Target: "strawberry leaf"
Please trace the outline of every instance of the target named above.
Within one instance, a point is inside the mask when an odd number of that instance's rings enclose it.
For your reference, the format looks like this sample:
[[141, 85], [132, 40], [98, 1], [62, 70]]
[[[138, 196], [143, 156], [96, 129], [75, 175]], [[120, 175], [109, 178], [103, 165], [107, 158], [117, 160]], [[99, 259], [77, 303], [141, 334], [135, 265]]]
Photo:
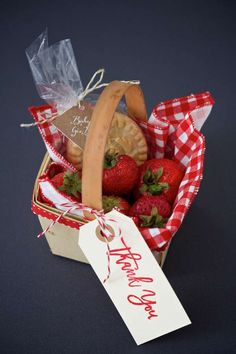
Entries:
[[143, 182], [147, 185], [151, 185], [155, 183], [156, 178], [154, 173], [149, 169], [145, 171], [143, 178]]
[[104, 161], [104, 168], [105, 168], [109, 169], [114, 167], [115, 165], [116, 167], [118, 156], [118, 155], [119, 154], [115, 153], [112, 154], [108, 152], [105, 154]]
[[140, 188], [140, 193], [144, 194], [146, 192], [150, 193], [152, 195], [160, 195], [164, 190], [169, 188], [169, 184], [165, 182], [159, 182], [159, 180], [163, 174], [163, 167], [160, 167], [155, 173], [149, 169], [146, 170], [143, 176], [143, 182], [144, 182]]
[[141, 221], [141, 227], [147, 227], [152, 228], [156, 227], [163, 228], [165, 225], [167, 221], [167, 219], [163, 218], [158, 212], [157, 208], [152, 208], [151, 215], [141, 215], [139, 216]]
[[111, 196], [103, 196], [102, 199], [103, 208], [105, 213], [109, 212], [110, 211], [115, 207], [121, 208], [120, 207], [120, 199], [119, 197]]
[[69, 171], [68, 171], [64, 174], [64, 178], [63, 185], [58, 189], [62, 191], [63, 191], [70, 196], [72, 196], [72, 195], [77, 197], [79, 192], [80, 194], [81, 192], [81, 180], [78, 174], [79, 173], [73, 173]]
[[165, 182], [161, 183], [155, 184], [148, 186], [148, 191], [151, 193], [149, 194], [156, 195], [160, 195], [164, 190], [169, 188], [169, 187], [168, 183], [164, 183]]
[[143, 184], [140, 188], [139, 190], [141, 194], [143, 194], [148, 190], [148, 186], [145, 184]]
[[158, 181], [163, 174], [163, 167], [160, 167], [155, 174], [156, 180], [157, 183]]

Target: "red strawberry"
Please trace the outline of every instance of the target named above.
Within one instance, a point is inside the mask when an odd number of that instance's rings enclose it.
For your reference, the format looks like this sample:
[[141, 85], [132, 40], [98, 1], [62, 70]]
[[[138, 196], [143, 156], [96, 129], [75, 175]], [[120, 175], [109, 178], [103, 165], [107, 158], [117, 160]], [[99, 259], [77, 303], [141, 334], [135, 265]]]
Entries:
[[52, 178], [51, 177], [51, 181], [55, 188], [65, 193], [69, 196], [76, 198], [76, 201], [81, 201], [81, 180], [79, 174], [68, 171], [66, 172], [61, 172], [56, 175]]
[[127, 155], [121, 155], [119, 156], [106, 154], [104, 161], [103, 180], [103, 193], [107, 195], [124, 195], [128, 193], [133, 189], [137, 182], [138, 178], [139, 170], [137, 165], [134, 159]]
[[57, 174], [52, 178], [51, 179], [52, 184], [53, 182], [54, 187], [58, 189], [62, 186], [64, 182], [64, 178], [65, 172], [61, 172]]
[[141, 195], [157, 195], [164, 194], [169, 202], [173, 203], [176, 197], [178, 190], [180, 184], [183, 178], [184, 174], [184, 170], [182, 166], [177, 162], [173, 160], [165, 159], [154, 159], [146, 161], [141, 167], [140, 170], [140, 177], [139, 182], [135, 194], [136, 198]]
[[158, 211], [159, 214], [165, 218], [169, 217], [171, 213], [171, 207], [169, 203], [164, 196], [153, 196], [147, 195], [139, 198], [133, 205], [130, 210], [129, 214], [130, 216], [149, 215], [151, 212], [152, 208], [156, 207]]
[[130, 207], [129, 203], [123, 198], [115, 196], [103, 196], [102, 200], [103, 204], [103, 208], [105, 213], [109, 212], [110, 211], [114, 208], [118, 208], [120, 212], [126, 215], [128, 215], [128, 214]]
[[140, 227], [163, 227], [167, 220], [167, 219], [171, 214], [171, 207], [169, 203], [164, 196], [154, 196], [146, 195], [139, 198], [134, 204], [131, 208], [129, 214], [132, 217], [139, 217], [140, 221]]

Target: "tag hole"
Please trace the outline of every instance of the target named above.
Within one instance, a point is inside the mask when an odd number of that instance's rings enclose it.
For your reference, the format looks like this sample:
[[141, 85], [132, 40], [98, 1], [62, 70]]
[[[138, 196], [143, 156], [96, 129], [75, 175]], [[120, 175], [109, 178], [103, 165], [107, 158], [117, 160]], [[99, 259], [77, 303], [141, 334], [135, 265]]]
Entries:
[[96, 235], [100, 241], [105, 242], [110, 242], [114, 239], [115, 233], [114, 229], [109, 225], [107, 225], [107, 227], [109, 231], [111, 234], [112, 235], [107, 238], [103, 231], [101, 229], [99, 225], [98, 225], [95, 232], [96, 232]]

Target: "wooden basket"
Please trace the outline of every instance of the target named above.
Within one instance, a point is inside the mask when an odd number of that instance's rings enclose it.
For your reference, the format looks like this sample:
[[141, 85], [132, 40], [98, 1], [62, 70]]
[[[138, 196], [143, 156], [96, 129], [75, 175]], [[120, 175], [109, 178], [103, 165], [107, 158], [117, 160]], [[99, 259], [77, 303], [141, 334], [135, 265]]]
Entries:
[[[123, 96], [125, 96], [128, 115], [132, 118], [143, 121], [147, 120], [147, 114], [143, 94], [139, 85], [125, 83], [118, 81], [113, 81], [102, 92], [94, 108], [87, 137], [83, 155], [82, 186], [82, 203], [90, 207], [98, 210], [102, 210], [102, 185], [103, 163], [105, 147], [109, 131], [114, 114], [119, 103]], [[85, 222], [78, 217], [67, 214], [63, 219], [63, 224], [60, 222], [55, 224], [45, 235], [52, 253], [86, 263], [88, 262], [78, 245], [79, 227]], [[39, 171], [35, 184], [32, 203], [32, 208], [33, 212], [39, 215], [39, 220], [43, 229], [46, 229], [51, 223], [51, 219], [54, 220], [62, 213], [54, 208], [40, 202], [38, 198], [38, 192], [39, 188], [38, 179], [46, 170], [51, 159], [46, 155]], [[153, 253], [160, 265], [163, 266], [168, 249], [161, 253], [154, 251]], [[72, 228], [66, 225], [68, 220], [68, 225], [72, 220], [76, 228]]]

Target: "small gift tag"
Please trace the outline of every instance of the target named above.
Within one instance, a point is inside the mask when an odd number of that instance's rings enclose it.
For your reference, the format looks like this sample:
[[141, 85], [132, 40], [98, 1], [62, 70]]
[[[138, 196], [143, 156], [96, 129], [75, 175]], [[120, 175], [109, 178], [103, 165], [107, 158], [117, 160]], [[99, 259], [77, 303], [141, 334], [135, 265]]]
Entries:
[[82, 149], [84, 148], [86, 137], [88, 130], [93, 110], [92, 109], [90, 104], [82, 100], [79, 105], [71, 108], [53, 120], [53, 124], [69, 139], [77, 145]]
[[[108, 246], [104, 238], [100, 233], [99, 225], [97, 220], [87, 223], [80, 228], [79, 235], [79, 244], [81, 248], [117, 309], [132, 335], [137, 344], [141, 344], [187, 325], [191, 323], [181, 304], [168, 281], [133, 221], [128, 217], [114, 210], [105, 215], [105, 222], [109, 230], [113, 233], [114, 237], [108, 237]], [[108, 280], [104, 282], [109, 270], [110, 268], [110, 276]]]

